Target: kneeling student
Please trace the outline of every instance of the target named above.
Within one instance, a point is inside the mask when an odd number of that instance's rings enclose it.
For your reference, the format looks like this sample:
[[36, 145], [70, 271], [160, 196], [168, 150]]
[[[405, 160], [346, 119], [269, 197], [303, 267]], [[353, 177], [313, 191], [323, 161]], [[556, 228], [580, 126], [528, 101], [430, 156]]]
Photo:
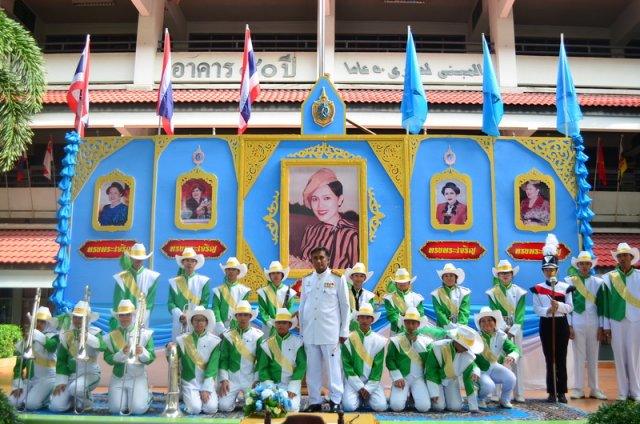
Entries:
[[371, 331], [371, 326], [379, 317], [381, 313], [374, 313], [373, 308], [370, 303], [360, 304], [360, 309], [353, 314], [360, 327], [351, 332], [345, 343], [341, 345], [343, 367], [345, 379], [343, 398], [343, 407], [346, 412], [356, 411], [360, 406], [361, 402], [367, 403], [376, 412], [386, 411], [387, 407], [387, 402], [381, 380], [384, 363], [384, 356], [387, 339]]
[[268, 322], [269, 327], [274, 329], [275, 334], [260, 344], [261, 350], [258, 361], [259, 381], [269, 384], [276, 384], [283, 389], [287, 390], [291, 402], [291, 406], [288, 412], [298, 412], [300, 408], [301, 392], [301, 383], [306, 371], [306, 356], [301, 336], [290, 333], [290, 329], [296, 326], [296, 318], [292, 317], [291, 312], [285, 308], [281, 308], [276, 311], [275, 317]]
[[502, 315], [499, 310], [492, 310], [488, 307], [483, 307], [474, 317], [477, 328], [481, 329], [481, 335], [484, 345], [484, 350], [476, 358], [476, 365], [481, 369], [480, 386], [478, 397], [479, 407], [486, 408], [486, 398], [496, 390], [496, 384], [502, 384], [502, 390], [499, 403], [502, 408], [512, 409], [510, 401], [512, 392], [516, 383], [516, 376], [514, 372], [506, 367], [515, 365], [519, 357], [519, 350], [504, 331], [500, 330], [504, 325]]
[[[218, 373], [220, 355], [221, 339], [213, 334], [215, 327], [215, 319], [213, 311], [197, 305], [194, 309], [188, 311], [186, 316], [187, 324], [187, 333], [178, 336], [176, 343], [178, 348], [178, 355], [181, 367], [181, 391], [186, 413], [195, 415], [203, 412], [207, 414], [215, 414], [218, 409], [218, 399], [215, 387], [215, 379]], [[169, 348], [174, 344], [170, 343]]]

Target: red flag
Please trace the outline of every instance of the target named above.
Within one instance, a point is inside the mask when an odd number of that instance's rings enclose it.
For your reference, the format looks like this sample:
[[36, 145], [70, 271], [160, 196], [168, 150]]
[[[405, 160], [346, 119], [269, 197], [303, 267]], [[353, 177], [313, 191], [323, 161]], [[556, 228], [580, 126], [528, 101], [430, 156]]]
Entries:
[[248, 123], [251, 113], [251, 105], [256, 99], [260, 92], [260, 88], [257, 69], [251, 39], [250, 28], [247, 24], [245, 34], [245, 39], [241, 82], [240, 99], [239, 109], [240, 113], [238, 134], [243, 134], [248, 127]]
[[607, 178], [605, 165], [604, 161], [604, 157], [602, 144], [598, 144], [597, 161], [597, 170], [599, 179], [602, 186], [607, 186]]
[[89, 73], [90, 37], [88, 34], [86, 38], [86, 43], [75, 72], [74, 76], [67, 93], [67, 102], [70, 108], [75, 115], [75, 127], [80, 137], [84, 137], [84, 129], [88, 127], [89, 115], [89, 96], [88, 87]]
[[53, 141], [51, 137], [50, 138], [47, 145], [47, 149], [44, 157], [43, 166], [43, 174], [47, 179], [52, 180], [52, 172], [53, 152]]
[[24, 179], [25, 171], [27, 167], [27, 157], [25, 154], [24, 156], [20, 158], [16, 164], [16, 169], [17, 173], [16, 175], [18, 183]]
[[171, 47], [168, 29], [165, 29], [164, 44], [163, 66], [162, 71], [160, 84], [158, 92], [158, 96], [156, 114], [161, 117], [162, 126], [168, 135], [174, 135], [174, 129], [172, 120], [173, 112], [173, 101], [171, 77]]

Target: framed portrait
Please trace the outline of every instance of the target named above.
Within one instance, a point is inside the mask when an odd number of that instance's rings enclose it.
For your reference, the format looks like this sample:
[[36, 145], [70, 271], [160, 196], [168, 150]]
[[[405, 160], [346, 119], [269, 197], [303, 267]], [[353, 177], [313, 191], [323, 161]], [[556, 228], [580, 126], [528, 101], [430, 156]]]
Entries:
[[543, 174], [535, 169], [533, 169], [525, 174], [518, 175], [515, 180], [514, 185], [515, 215], [514, 219], [516, 228], [521, 230], [537, 232], [542, 231], [549, 231], [555, 228], [556, 205], [555, 198], [555, 186], [553, 178], [551, 176]]
[[93, 228], [98, 231], [126, 231], [131, 229], [133, 221], [133, 211], [135, 188], [135, 179], [131, 176], [127, 176], [117, 169], [106, 175], [98, 177], [95, 187], [94, 198], [94, 203], [92, 219]]
[[470, 229], [473, 223], [472, 192], [472, 186], [471, 179], [468, 175], [459, 173], [454, 169], [450, 167], [442, 173], [434, 174], [431, 179], [430, 185], [431, 201], [431, 224], [434, 229], [447, 230], [451, 232]]
[[213, 174], [207, 173], [198, 167], [188, 173], [179, 175], [176, 182], [175, 219], [175, 226], [180, 229], [192, 230], [211, 229], [215, 226], [217, 218], [217, 177]]
[[313, 271], [310, 254], [314, 248], [324, 246], [331, 252], [329, 265], [330, 269], [343, 270], [359, 262], [367, 263], [367, 248], [366, 161], [358, 159], [335, 160], [283, 159], [281, 165], [281, 230], [280, 234], [281, 262], [290, 268], [290, 278], [299, 278]]

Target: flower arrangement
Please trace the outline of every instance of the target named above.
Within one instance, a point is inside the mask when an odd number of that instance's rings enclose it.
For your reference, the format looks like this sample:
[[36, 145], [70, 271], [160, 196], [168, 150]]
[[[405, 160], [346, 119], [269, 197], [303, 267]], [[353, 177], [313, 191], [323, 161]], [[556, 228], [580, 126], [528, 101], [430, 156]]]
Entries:
[[280, 418], [285, 417], [291, 408], [291, 401], [289, 398], [287, 390], [268, 384], [261, 383], [248, 392], [243, 410], [245, 417], [253, 414], [262, 415], [268, 410], [273, 418]]

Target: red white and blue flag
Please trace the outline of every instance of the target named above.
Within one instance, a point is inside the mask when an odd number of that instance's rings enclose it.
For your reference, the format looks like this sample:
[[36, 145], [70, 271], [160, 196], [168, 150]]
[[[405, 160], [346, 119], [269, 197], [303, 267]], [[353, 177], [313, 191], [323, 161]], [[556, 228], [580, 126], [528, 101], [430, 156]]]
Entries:
[[254, 53], [252, 45], [249, 26], [247, 24], [246, 28], [244, 49], [241, 84], [239, 109], [240, 113], [238, 134], [243, 134], [247, 128], [251, 113], [251, 105], [256, 99], [260, 92], [259, 82]]
[[88, 34], [86, 38], [86, 43], [75, 72], [74, 76], [67, 93], [67, 102], [70, 108], [75, 115], [75, 127], [80, 137], [84, 137], [84, 130], [88, 127], [89, 119], [89, 96], [88, 87], [90, 63], [90, 37]]
[[174, 110], [171, 77], [171, 51], [170, 36], [167, 28], [165, 30], [164, 43], [164, 51], [162, 73], [158, 94], [156, 114], [161, 117], [162, 126], [168, 135], [174, 135], [174, 129], [172, 119]]

